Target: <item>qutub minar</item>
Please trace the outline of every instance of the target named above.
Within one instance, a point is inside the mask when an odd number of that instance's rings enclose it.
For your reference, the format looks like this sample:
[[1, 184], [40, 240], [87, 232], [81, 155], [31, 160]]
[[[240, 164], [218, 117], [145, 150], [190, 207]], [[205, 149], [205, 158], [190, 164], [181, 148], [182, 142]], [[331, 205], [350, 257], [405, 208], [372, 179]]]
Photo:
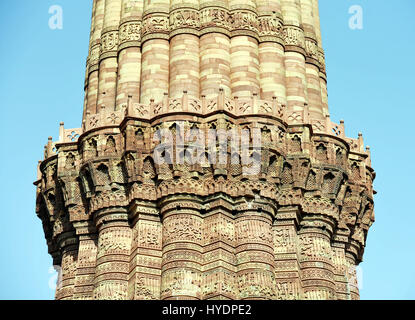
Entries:
[[[362, 134], [354, 140], [345, 136], [343, 120], [338, 125], [329, 119], [326, 76], [317, 0], [94, 0], [91, 33], [85, 85], [85, 99], [82, 128], [67, 130], [61, 122], [59, 140], [54, 143], [50, 137], [45, 149], [45, 159], [39, 163], [37, 186], [37, 213], [43, 224], [49, 250], [55, 265], [61, 266], [61, 280], [56, 292], [56, 299], [360, 299], [355, 267], [361, 262], [368, 230], [374, 221], [372, 184], [375, 174], [371, 166], [369, 148], [364, 148]], [[250, 130], [249, 146], [255, 138], [261, 138], [261, 147], [250, 147], [248, 154], [259, 162], [260, 168], [256, 174], [247, 174], [240, 154], [232, 147], [224, 147], [229, 159], [224, 163], [206, 161], [213, 149], [203, 148], [203, 161], [192, 163], [186, 158], [181, 162], [176, 152], [161, 155], [171, 157], [172, 163], [157, 163], [154, 151], [159, 144], [157, 135], [161, 129], [170, 130], [176, 138], [179, 131]], [[185, 139], [184, 148], [193, 142]]]

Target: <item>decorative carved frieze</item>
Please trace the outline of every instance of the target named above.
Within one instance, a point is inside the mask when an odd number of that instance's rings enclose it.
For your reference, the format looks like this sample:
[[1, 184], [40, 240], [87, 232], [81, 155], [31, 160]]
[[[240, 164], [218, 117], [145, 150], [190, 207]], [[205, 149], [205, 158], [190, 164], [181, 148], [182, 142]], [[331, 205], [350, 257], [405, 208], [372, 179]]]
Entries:
[[164, 13], [151, 13], [143, 17], [142, 30], [141, 28], [142, 42], [147, 40], [160, 38], [167, 39], [169, 38], [170, 29], [169, 24], [169, 15]]
[[[326, 89], [324, 54], [311, 25], [303, 25], [262, 4], [257, 8], [241, 3], [229, 6], [226, 1], [196, 4], [178, 3], [158, 8], [147, 2], [148, 9], [137, 14], [123, 16], [113, 27], [105, 27], [91, 45], [87, 64], [86, 105], [81, 129], [65, 129], [61, 123], [58, 142], [49, 138], [44, 150], [44, 160], [38, 164], [36, 211], [42, 222], [49, 251], [56, 265], [62, 265], [62, 282], [56, 293], [56, 299], [354, 299], [359, 298], [355, 267], [362, 259], [368, 231], [374, 221], [373, 194], [374, 171], [371, 167], [370, 150], [365, 151], [362, 135], [355, 139], [346, 138], [344, 122], [334, 123], [327, 114], [315, 116], [316, 108], [310, 96], [294, 106], [292, 97], [318, 85], [318, 67], [322, 94]], [[177, 81], [179, 88], [183, 75], [171, 76], [176, 69], [185, 69], [194, 62], [195, 66], [189, 73], [202, 88], [202, 74], [218, 83], [208, 88], [214, 93], [191, 92], [188, 81], [183, 79], [183, 95], [172, 93], [168, 82]], [[193, 57], [176, 63], [169, 52], [188, 42], [169, 41], [181, 33], [203, 38], [200, 47], [186, 55]], [[244, 82], [251, 72], [259, 85], [249, 96], [234, 94], [232, 84], [227, 85], [231, 73], [243, 75], [239, 81], [250, 90], [256, 86]], [[230, 60], [230, 54], [245, 63], [243, 67]], [[146, 87], [159, 86], [164, 90], [156, 94]], [[239, 56], [233, 54], [235, 44], [241, 47]], [[229, 43], [229, 38], [242, 36]], [[244, 47], [248, 40], [251, 51]], [[209, 144], [212, 131], [215, 139]]]
[[295, 47], [297, 47], [301, 49], [305, 49], [305, 42], [304, 33], [302, 29], [296, 26], [291, 26], [285, 25], [283, 29], [284, 39], [286, 46]]
[[139, 43], [141, 39], [141, 29], [142, 25], [141, 21], [131, 21], [125, 23], [120, 26], [119, 33], [119, 37], [120, 45], [124, 44], [126, 42], [131, 42], [129, 41], [137, 42]]
[[105, 55], [112, 51], [117, 51], [119, 42], [119, 31], [117, 30], [111, 30], [102, 34], [101, 39], [101, 56]]

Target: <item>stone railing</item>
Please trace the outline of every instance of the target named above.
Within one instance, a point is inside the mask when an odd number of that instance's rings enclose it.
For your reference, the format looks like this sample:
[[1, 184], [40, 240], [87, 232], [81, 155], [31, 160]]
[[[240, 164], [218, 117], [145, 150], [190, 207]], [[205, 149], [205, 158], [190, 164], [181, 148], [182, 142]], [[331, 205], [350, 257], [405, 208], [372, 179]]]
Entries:
[[287, 111], [285, 105], [280, 104], [275, 97], [273, 100], [260, 100], [255, 94], [250, 98], [246, 98], [240, 99], [236, 97], [232, 99], [225, 97], [223, 90], [220, 90], [218, 97], [214, 99], [207, 99], [204, 97], [197, 99], [188, 96], [186, 90], [181, 98], [169, 98], [166, 94], [163, 100], [157, 103], [151, 100], [150, 104], [146, 104], [132, 103], [130, 96], [127, 105], [122, 107], [118, 111], [109, 110], [104, 107], [96, 114], [86, 113], [82, 128], [69, 129], [65, 129], [63, 123], [60, 124], [59, 141], [53, 143], [50, 137], [45, 149], [45, 159], [50, 157], [56, 154], [56, 144], [68, 143], [76, 143], [79, 137], [85, 132], [104, 127], [118, 126], [126, 117], [130, 117], [150, 121], [158, 117], [181, 113], [192, 114], [198, 116], [205, 116], [219, 112], [227, 112], [237, 117], [248, 116], [258, 116], [273, 117], [282, 121], [290, 125], [297, 125], [310, 124], [314, 133], [317, 133], [335, 136], [344, 140], [349, 144], [351, 152], [365, 153], [363, 139], [360, 133], [358, 139], [346, 138], [344, 121], [342, 119], [339, 124], [332, 122], [329, 115], [322, 119], [310, 119], [309, 108], [306, 103], [301, 111]]
[[50, 158], [51, 157], [57, 154], [56, 149], [56, 142], [51, 141], [54, 139], [51, 137], [48, 138], [48, 143], [45, 145], [44, 150], [44, 159]]
[[59, 138], [59, 142], [57, 143], [72, 143], [77, 142], [78, 138], [82, 135], [83, 131], [83, 129], [81, 128], [70, 129], [66, 129], [64, 128], [64, 124], [62, 121], [60, 124]]
[[166, 94], [165, 97], [161, 102], [155, 104], [153, 100], [148, 104], [141, 104], [129, 102], [127, 107], [117, 111], [108, 111], [104, 108], [97, 114], [92, 115], [87, 112], [84, 124], [84, 130], [87, 131], [101, 127], [118, 125], [122, 122], [125, 116], [132, 117], [144, 120], [150, 120], [160, 116], [179, 113], [191, 113], [195, 115], [203, 116], [220, 111], [228, 112], [236, 116], [247, 116], [252, 115], [271, 116], [286, 121], [285, 112], [285, 106], [279, 104], [276, 98], [271, 101], [258, 99], [256, 95], [249, 99], [240, 99], [236, 98], [232, 99], [225, 97], [222, 90], [216, 99], [197, 99], [188, 96], [186, 90], [181, 98], [168, 98]]

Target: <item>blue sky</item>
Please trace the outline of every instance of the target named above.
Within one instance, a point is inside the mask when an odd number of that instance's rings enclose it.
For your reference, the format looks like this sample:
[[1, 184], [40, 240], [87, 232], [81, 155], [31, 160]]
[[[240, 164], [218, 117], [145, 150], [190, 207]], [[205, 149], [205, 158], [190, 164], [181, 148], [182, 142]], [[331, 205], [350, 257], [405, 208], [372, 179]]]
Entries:
[[[328, 75], [329, 105], [333, 121], [345, 119], [347, 136], [356, 137], [359, 131], [363, 132], [365, 143], [371, 146], [373, 165], [377, 173], [375, 188], [378, 193], [375, 202], [376, 221], [369, 233], [364, 261], [361, 265], [363, 280], [362, 299], [415, 299], [414, 249], [415, 239], [414, 227], [415, 223], [414, 207], [411, 201], [414, 174], [411, 163], [415, 156], [413, 138], [413, 120], [415, 116], [415, 103], [412, 97], [415, 69], [413, 58], [415, 21], [412, 16], [415, 8], [414, 0], [320, 0], [320, 11]], [[41, 224], [35, 213], [35, 187], [31, 184], [36, 178], [36, 164], [43, 154], [43, 146], [50, 135], [57, 139], [60, 120], [69, 128], [80, 127], [83, 102], [83, 85], [90, 26], [91, 0], [2, 0], [0, 4], [0, 28], [2, 35], [0, 46], [0, 61], [1, 65], [0, 90], [2, 117], [0, 141], [2, 148], [0, 160], [1, 193], [0, 276], [0, 299], [52, 299], [54, 292], [49, 288], [51, 259], [48, 254]], [[49, 30], [49, 7], [57, 4], [63, 7], [64, 19], [63, 30]], [[363, 30], [349, 29], [349, 8], [352, 4], [363, 7]]]

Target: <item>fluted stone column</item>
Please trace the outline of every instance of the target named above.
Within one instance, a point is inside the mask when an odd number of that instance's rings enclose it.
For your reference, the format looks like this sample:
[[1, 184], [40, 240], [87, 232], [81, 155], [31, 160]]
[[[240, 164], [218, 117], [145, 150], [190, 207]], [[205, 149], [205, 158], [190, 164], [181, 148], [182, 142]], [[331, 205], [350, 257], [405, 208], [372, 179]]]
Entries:
[[317, 42], [318, 48], [318, 52], [320, 68], [319, 76], [321, 92], [323, 110], [325, 116], [329, 114], [328, 105], [328, 101], [327, 82], [325, 62], [321, 31], [320, 22], [319, 8], [319, 4], [318, 0], [312, 0], [313, 9], [314, 25]]
[[75, 282], [75, 286], [73, 300], [92, 300], [93, 296], [95, 272], [97, 251], [97, 236], [95, 232], [95, 227], [89, 222], [79, 222], [74, 224], [76, 229], [77, 234], [79, 237], [79, 246]]
[[236, 207], [237, 214], [235, 223], [236, 231], [236, 243], [237, 273], [237, 279], [239, 286], [239, 299], [245, 300], [260, 299], [275, 299], [275, 278], [274, 271], [275, 265], [273, 244], [272, 223], [272, 217], [268, 207], [262, 204], [257, 203], [253, 200], [245, 200], [244, 203], [238, 204]]
[[87, 91], [87, 106], [86, 110], [93, 114], [97, 113], [97, 107], [98, 87], [98, 72], [97, 70], [93, 70], [89, 75], [89, 79]]
[[94, 285], [94, 299], [105, 300], [124, 300], [128, 298], [128, 280], [132, 232], [128, 222], [127, 212], [122, 208], [112, 208], [110, 209], [103, 209], [98, 212], [96, 216], [96, 225], [98, 232], [98, 247]]
[[170, 82], [169, 86], [170, 90], [170, 97], [174, 98], [178, 98], [182, 96], [184, 91], [187, 91], [190, 97], [200, 98], [200, 48], [198, 32], [199, 22], [197, 17], [199, 8], [199, 0], [170, 0]]
[[162, 39], [152, 39], [147, 41], [143, 44], [142, 55], [142, 73], [141, 96], [141, 103], [149, 104], [151, 99], [153, 99], [157, 102], [162, 101], [164, 94], [169, 92], [169, 41]]
[[105, 0], [104, 26], [101, 35], [101, 50], [99, 70], [98, 111], [103, 105], [109, 110], [115, 110], [116, 106], [117, 76], [118, 72], [118, 67], [117, 54], [118, 56], [119, 27], [121, 15], [121, 4], [122, 0]]
[[153, 202], [143, 201], [137, 201], [130, 211], [130, 217], [133, 227], [132, 231], [133, 235], [132, 240], [130, 265], [129, 274], [129, 294], [128, 298], [131, 300], [159, 300], [160, 296], [162, 249], [162, 226], [158, 209]]
[[277, 97], [278, 102], [285, 105], [287, 100], [286, 95], [284, 53], [284, 49], [281, 44], [274, 42], [266, 42], [260, 44], [259, 51], [260, 66], [261, 70], [260, 72], [261, 88], [261, 99], [270, 100], [274, 97]]
[[202, 237], [203, 220], [200, 210], [200, 202], [197, 198], [190, 196], [173, 196], [164, 200], [161, 204], [161, 211], [163, 227], [163, 255], [161, 273], [162, 277], [161, 282], [161, 299], [164, 300], [180, 299], [185, 300], [198, 300], [202, 299], [201, 285], [203, 256]]
[[251, 97], [254, 94], [258, 94], [260, 90], [259, 72], [260, 74], [259, 61], [258, 42], [256, 39], [249, 36], [236, 36], [231, 38], [231, 79], [232, 97], [245, 98]]
[[346, 244], [339, 241], [336, 241], [333, 245], [333, 262], [335, 266], [335, 271], [336, 291], [337, 299], [342, 300], [349, 300], [350, 296], [348, 280], [348, 271], [349, 267], [346, 258], [345, 252], [345, 248]]
[[274, 243], [275, 265], [276, 297], [277, 300], [294, 300], [301, 299], [303, 295], [302, 290], [302, 285], [300, 275], [301, 269], [298, 260], [298, 253], [297, 248], [299, 243], [297, 233], [298, 226], [299, 210], [294, 207], [283, 207], [278, 210], [276, 218], [273, 224], [273, 235]]
[[304, 32], [302, 28], [301, 11], [300, 0], [281, 0], [281, 6], [283, 15], [285, 40], [286, 44], [285, 51], [285, 59], [286, 77], [287, 105], [289, 113], [293, 111], [302, 112], [304, 108], [304, 104], [308, 102], [307, 93], [307, 82], [305, 62], [305, 43]]
[[141, 58], [141, 30], [143, 7], [143, 0], [132, 2], [129, 0], [122, 0], [122, 6], [119, 36], [118, 71], [117, 92], [117, 97], [116, 101], [117, 109], [127, 106], [128, 98], [131, 95], [131, 103], [140, 103]]
[[302, 24], [305, 33], [306, 59], [307, 92], [308, 101], [310, 116], [311, 118], [320, 120], [325, 119], [322, 102], [319, 72], [319, 59], [318, 44], [316, 36], [316, 29], [314, 25], [313, 8], [313, 0], [301, 0]]
[[105, 0], [95, 0], [94, 3], [94, 18], [92, 23], [92, 27], [91, 47], [88, 62], [89, 68], [88, 66], [87, 90], [87, 106], [86, 111], [92, 114], [97, 113], [98, 91], [99, 68], [100, 48], [100, 41], [101, 33], [103, 26], [104, 17], [105, 9]]
[[206, 212], [204, 217], [203, 238], [203, 243], [204, 247], [203, 254], [203, 265], [202, 287], [203, 299], [225, 300], [238, 298], [238, 284], [236, 276], [235, 233], [235, 222], [232, 213], [232, 205], [228, 200], [221, 197], [213, 197], [205, 204]]
[[173, 98], [178, 98], [182, 96], [184, 91], [188, 92], [189, 96], [198, 98], [200, 94], [199, 63], [199, 39], [196, 35], [180, 34], [173, 37], [170, 42], [170, 96]]
[[91, 58], [92, 48], [94, 45], [94, 41], [93, 36], [95, 25], [95, 24], [96, 2], [97, 1], [93, 1], [92, 8], [91, 24], [90, 31], [89, 46], [88, 53], [87, 64], [85, 72], [84, 91], [84, 96], [83, 115], [83, 119], [85, 119], [87, 111], [88, 103], [88, 95], [89, 75], [90, 74], [89, 70], [91, 66]]
[[240, 32], [239, 27], [244, 24], [249, 24], [250, 21], [243, 22], [243, 19], [249, 19], [242, 16], [241, 11], [249, 11], [256, 16], [256, 2], [253, 0], [243, 1], [245, 0], [229, 0], [229, 5], [230, 13], [233, 17], [235, 25], [231, 25], [232, 32], [231, 45], [231, 88], [233, 97], [244, 98], [252, 97], [253, 94], [260, 94], [260, 77], [259, 54], [259, 45], [254, 31], [247, 31], [245, 27], [244, 32]]
[[[265, 33], [264, 40], [259, 45], [260, 79], [260, 95], [261, 99], [271, 100], [275, 96], [280, 103], [285, 105], [287, 101], [286, 96], [286, 79], [284, 53], [284, 43], [283, 39], [273, 34], [271, 36]], [[281, 5], [280, 0], [274, 0], [270, 1], [266, 0], [257, 0], [257, 8], [259, 21], [266, 21], [269, 30], [275, 32], [283, 26], [282, 16]]]
[[[323, 72], [320, 71], [319, 74], [320, 80], [320, 84], [322, 100], [323, 109], [324, 115], [327, 117], [329, 115], [328, 102], [328, 96], [327, 81], [325, 73], [325, 71]], [[320, 60], [320, 65], [325, 64], [324, 59], [324, 58]], [[320, 57], [325, 54], [321, 51], [320, 53]]]
[[65, 232], [59, 236], [59, 245], [62, 251], [61, 271], [60, 280], [56, 294], [56, 300], [69, 300], [73, 299], [75, 283], [76, 269], [77, 262], [78, 256], [78, 240], [74, 232]]
[[[222, 14], [218, 14], [218, 19], [226, 20], [226, 12], [229, 7], [228, 0], [215, 1], [209, 0], [200, 0], [201, 17], [200, 56], [200, 93], [208, 99], [212, 99], [218, 96], [219, 89], [222, 89], [227, 97], [231, 97], [230, 68], [231, 59], [230, 54], [230, 48], [231, 44], [229, 36], [229, 31], [225, 27], [210, 27], [210, 24], [205, 22], [215, 9]], [[224, 26], [227, 21], [223, 21]]]
[[141, 77], [141, 94], [140, 99], [141, 103], [148, 104], [152, 98], [157, 102], [162, 101], [165, 93], [169, 94], [169, 58], [170, 54], [169, 35], [169, 20], [170, 0], [149, 0], [144, 2], [144, 6], [142, 32], [142, 54]]
[[358, 262], [356, 257], [356, 253], [353, 247], [353, 246], [346, 248], [346, 254], [345, 252], [347, 271], [346, 275], [347, 277], [348, 283], [348, 287], [349, 299], [354, 300], [358, 300], [360, 299], [359, 288], [356, 266], [358, 265]]
[[319, 48], [322, 48], [322, 39], [320, 23], [319, 6], [319, 1], [317, 0], [312, 0], [313, 12], [314, 24], [316, 36]]
[[331, 236], [333, 225], [331, 221], [322, 217], [316, 217], [308, 216], [303, 218], [302, 226], [298, 234], [299, 242], [298, 251], [299, 249], [299, 260], [301, 268], [301, 277], [304, 293], [304, 299], [309, 300], [327, 300], [336, 299], [336, 286], [334, 274], [335, 269], [332, 260]]
[[[96, 20], [97, 8], [98, 1], [94, 0], [93, 0], [92, 7], [91, 23], [90, 32], [89, 44], [88, 53], [88, 57], [92, 56], [91, 55], [92, 48], [95, 44], [96, 39], [94, 39], [95, 21]], [[88, 79], [87, 77], [86, 80]]]

